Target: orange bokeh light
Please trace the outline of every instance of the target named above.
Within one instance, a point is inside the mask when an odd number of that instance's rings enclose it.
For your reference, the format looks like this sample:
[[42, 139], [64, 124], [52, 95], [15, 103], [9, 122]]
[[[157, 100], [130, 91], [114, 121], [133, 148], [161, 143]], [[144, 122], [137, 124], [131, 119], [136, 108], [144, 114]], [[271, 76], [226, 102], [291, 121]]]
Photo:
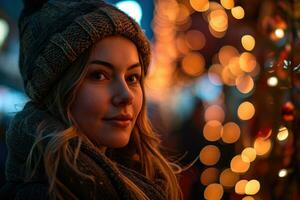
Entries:
[[201, 54], [197, 53], [189, 53], [183, 58], [182, 63], [182, 68], [185, 73], [192, 76], [198, 76], [202, 74], [204, 72], [205, 68], [205, 60], [203, 56]]
[[219, 161], [220, 157], [220, 151], [217, 146], [211, 145], [207, 145], [201, 150], [199, 155], [200, 161], [204, 164], [209, 166], [214, 165]]
[[201, 12], [205, 11], [209, 9], [209, 1], [207, 0], [190, 0], [190, 4], [193, 9], [199, 12]]
[[254, 143], [254, 148], [256, 152], [256, 154], [262, 156], [260, 155], [264, 155], [268, 153], [271, 149], [272, 144], [270, 140], [271, 139], [267, 139], [260, 137], [256, 138], [256, 139]]
[[255, 45], [255, 40], [253, 36], [249, 35], [244, 35], [241, 40], [242, 46], [243, 46], [245, 50], [250, 51], [254, 49]]
[[242, 120], [247, 120], [251, 119], [254, 115], [255, 113], [255, 109], [252, 103], [247, 101], [246, 101], [242, 103], [241, 103], [238, 108], [238, 113], [237, 113], [239, 118]]
[[186, 33], [186, 38], [187, 44], [190, 48], [190, 49], [194, 50], [198, 50], [202, 49], [205, 45], [206, 41], [205, 37], [203, 33], [197, 30], [191, 30]]
[[203, 135], [206, 140], [211, 141], [216, 141], [220, 139], [222, 130], [222, 125], [219, 121], [215, 120], [211, 120], [206, 123], [203, 129]]
[[241, 19], [244, 18], [245, 14], [245, 12], [243, 8], [244, 7], [238, 6], [237, 6], [233, 8], [232, 7], [231, 12], [232, 16], [237, 19]]
[[241, 54], [239, 61], [241, 69], [245, 72], [252, 72], [255, 68], [257, 64], [256, 59], [254, 55], [248, 52], [245, 52]]
[[224, 111], [222, 107], [218, 105], [212, 105], [208, 107], [205, 111], [204, 117], [206, 122], [213, 120], [218, 120], [216, 121], [222, 122], [224, 121], [225, 115]]
[[248, 93], [253, 90], [254, 86], [254, 82], [251, 76], [248, 75], [245, 75], [237, 77], [236, 82], [236, 86], [237, 88], [240, 92], [245, 94]]
[[237, 182], [235, 186], [235, 192], [238, 194], [245, 194], [245, 189], [248, 182], [248, 180], [241, 180]]
[[225, 46], [223, 46], [219, 51], [218, 57], [220, 62], [223, 66], [227, 66], [225, 65], [229, 64], [230, 59], [234, 57], [238, 57], [239, 56], [239, 52], [238, 51], [235, 47], [227, 45]]
[[249, 162], [245, 162], [242, 158], [241, 155], [238, 155], [236, 156], [232, 159], [230, 164], [231, 168], [232, 171], [238, 173], [243, 173], [247, 172], [250, 166], [250, 163]]
[[234, 0], [220, 0], [221, 5], [226, 9], [232, 9], [233, 8], [235, 3]]
[[203, 185], [208, 185], [217, 181], [219, 172], [217, 168], [216, 168], [211, 167], [206, 169], [201, 173], [200, 180]]
[[239, 175], [235, 173], [229, 168], [227, 169], [226, 169], [221, 173], [220, 178], [219, 180], [222, 185], [227, 188], [234, 187], [236, 183], [239, 179]]
[[226, 123], [223, 127], [222, 138], [223, 142], [228, 143], [233, 143], [237, 141], [240, 137], [240, 132], [241, 132], [239, 127], [236, 123], [232, 122], [230, 122]]
[[212, 200], [218, 200], [222, 199], [223, 193], [224, 193], [224, 189], [223, 189], [222, 185], [215, 183], [209, 185], [205, 188], [204, 195], [205, 199]]

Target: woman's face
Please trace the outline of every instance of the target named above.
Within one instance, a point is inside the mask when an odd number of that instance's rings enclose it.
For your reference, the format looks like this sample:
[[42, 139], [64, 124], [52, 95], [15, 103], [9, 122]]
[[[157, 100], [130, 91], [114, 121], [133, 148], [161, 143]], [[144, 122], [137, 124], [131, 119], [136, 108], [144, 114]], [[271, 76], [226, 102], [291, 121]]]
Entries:
[[143, 101], [143, 94], [140, 80], [142, 72], [137, 49], [133, 42], [121, 36], [110, 36], [96, 43], [92, 49], [91, 54], [87, 63], [87, 73], [79, 86], [74, 102], [71, 107], [71, 112], [77, 123], [81, 131], [95, 144], [100, 147], [120, 148], [127, 145], [138, 115], [141, 110]]

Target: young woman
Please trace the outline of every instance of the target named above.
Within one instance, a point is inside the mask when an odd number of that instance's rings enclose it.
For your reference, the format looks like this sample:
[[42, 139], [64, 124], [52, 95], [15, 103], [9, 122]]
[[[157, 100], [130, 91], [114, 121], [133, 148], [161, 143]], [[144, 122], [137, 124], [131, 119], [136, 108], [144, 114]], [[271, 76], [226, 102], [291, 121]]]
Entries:
[[7, 183], [1, 190], [2, 199], [109, 199], [174, 200], [181, 199], [180, 190], [175, 176], [169, 162], [163, 157], [159, 150], [160, 141], [151, 128], [147, 115], [144, 87], [144, 80], [149, 65], [150, 55], [149, 43], [141, 29], [130, 17], [114, 7], [102, 1], [90, 0], [52, 0], [44, 2], [33, 1], [25, 1], [25, 6], [19, 21], [21, 47], [20, 52], [20, 68], [25, 90], [30, 99], [22, 111], [16, 114], [7, 132], [8, 157], [6, 168]]

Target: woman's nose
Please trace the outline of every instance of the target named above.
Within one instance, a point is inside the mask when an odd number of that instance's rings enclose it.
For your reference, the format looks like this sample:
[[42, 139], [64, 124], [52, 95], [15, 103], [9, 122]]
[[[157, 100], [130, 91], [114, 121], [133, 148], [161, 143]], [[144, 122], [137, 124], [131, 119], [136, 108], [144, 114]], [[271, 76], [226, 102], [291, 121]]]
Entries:
[[113, 87], [113, 94], [112, 101], [113, 105], [117, 106], [121, 106], [133, 104], [132, 103], [134, 97], [133, 93], [128, 86], [126, 82], [127, 81], [117, 81], [119, 82], [115, 83], [115, 87]]

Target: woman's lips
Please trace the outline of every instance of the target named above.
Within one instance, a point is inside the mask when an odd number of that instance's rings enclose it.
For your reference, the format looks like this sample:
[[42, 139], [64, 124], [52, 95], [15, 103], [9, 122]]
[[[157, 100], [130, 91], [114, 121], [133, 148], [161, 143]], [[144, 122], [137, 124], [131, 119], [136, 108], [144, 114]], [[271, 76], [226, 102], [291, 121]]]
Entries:
[[121, 114], [123, 115], [118, 115], [111, 117], [103, 118], [103, 120], [111, 125], [116, 127], [125, 128], [129, 126], [131, 124], [132, 120], [132, 116], [128, 114], [123, 114], [125, 115]]
[[118, 120], [112, 119], [110, 120], [105, 120], [105, 122], [106, 122], [113, 126], [122, 128], [126, 128], [130, 125], [132, 121], [130, 120]]

